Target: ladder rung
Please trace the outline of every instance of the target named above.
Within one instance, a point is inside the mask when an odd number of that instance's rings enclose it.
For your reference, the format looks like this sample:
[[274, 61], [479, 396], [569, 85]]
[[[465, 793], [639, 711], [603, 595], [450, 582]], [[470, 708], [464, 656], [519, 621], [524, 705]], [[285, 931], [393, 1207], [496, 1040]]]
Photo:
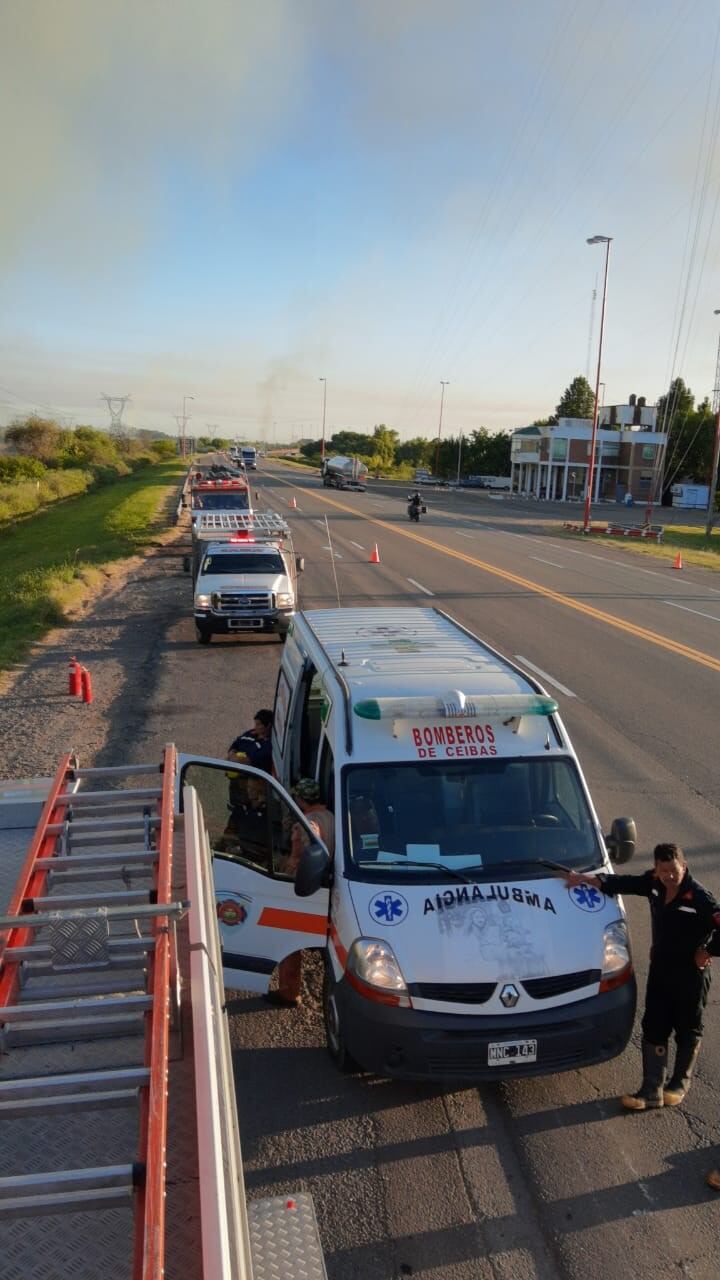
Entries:
[[146, 994], [134, 994], [129, 996], [107, 997], [71, 998], [10, 1005], [0, 1009], [0, 1022], [11, 1023], [16, 1026], [44, 1019], [46, 1015], [50, 1016], [62, 1014], [68, 1016], [68, 1032], [72, 1031], [71, 1019], [76, 1016], [85, 1016], [95, 1013], [99, 1015], [121, 1009], [127, 1013], [143, 1012], [152, 1006], [153, 997]]
[[[156, 827], [162, 822], [159, 816], [140, 816], [136, 817], [128, 816], [111, 819], [77, 818], [70, 823], [70, 835], [74, 836], [75, 832], [86, 834], [90, 832], [115, 832], [123, 830], [136, 830], [143, 829], [147, 826]], [[66, 829], [64, 822], [48, 824], [45, 830], [47, 835], [60, 834]]]
[[136, 1035], [141, 1033], [144, 1023], [136, 1012], [107, 1017], [96, 1015], [90, 1020], [73, 1019], [71, 1026], [65, 1018], [45, 1019], [22, 1026], [7, 1027], [4, 1034], [6, 1044], [12, 1047], [35, 1043], [67, 1043], [96, 1038]]
[[56, 805], [81, 806], [109, 801], [118, 801], [124, 803], [130, 801], [160, 798], [163, 789], [156, 787], [116, 790], [76, 792], [63, 793], [56, 798]]
[[64, 1117], [68, 1110], [78, 1110], [85, 1111], [128, 1107], [136, 1104], [139, 1097], [139, 1087], [134, 1089], [74, 1094], [63, 1094], [58, 1097], [49, 1096], [5, 1102], [0, 1100], [0, 1122], [4, 1119], [28, 1118], [41, 1115], [48, 1116], [58, 1115]]
[[[153, 867], [141, 863], [127, 864], [116, 857], [115, 861], [104, 866], [81, 868], [63, 867], [57, 870], [53, 869], [49, 874], [50, 885], [54, 887], [73, 882], [98, 882], [122, 879], [146, 877], [153, 875]], [[71, 858], [66, 861], [73, 862]]]
[[[27, 984], [22, 988], [20, 1000], [21, 1007], [30, 1002], [43, 1001], [66, 998], [131, 994], [136, 993], [145, 987], [144, 979], [138, 980], [137, 974], [124, 985], [120, 984], [117, 979], [102, 979], [95, 982], [87, 981], [73, 986], [56, 983], [38, 983], [31, 987]], [[86, 975], [87, 971], [84, 967], [76, 973], [78, 977]], [[107, 972], [107, 966], [98, 972]]]
[[115, 864], [121, 859], [123, 865], [142, 864], [151, 864], [157, 861], [158, 855], [157, 850], [143, 850], [132, 851], [104, 851], [93, 853], [86, 851], [81, 854], [58, 855], [50, 857], [38, 858], [33, 865], [35, 869], [49, 870], [59, 873], [63, 871], [85, 866], [90, 867]]
[[73, 1092], [80, 1087], [90, 1092], [95, 1088], [104, 1088], [112, 1086], [116, 1088], [138, 1088], [148, 1083], [150, 1073], [148, 1067], [128, 1067], [21, 1078], [0, 1081], [0, 1101], [31, 1098], [52, 1091], [57, 1096], [64, 1091]]
[[[91, 964], [65, 965], [54, 971], [52, 964], [53, 951], [50, 946], [40, 943], [14, 947], [4, 957], [28, 964], [28, 976], [52, 971], [61, 972], [70, 972], [76, 970], [86, 970], [91, 971], [96, 967], [108, 967], [103, 963], [97, 966]], [[129, 956], [131, 960], [141, 959], [145, 953], [154, 949], [154, 939], [129, 935], [125, 937], [110, 937], [107, 941], [107, 947], [110, 954], [110, 966], [125, 965]]]
[[[72, 849], [82, 849], [86, 852], [98, 843], [98, 836], [94, 833], [79, 833], [68, 826], [66, 833], [68, 846]], [[129, 844], [138, 845], [139, 834], [137, 830], [129, 831], [118, 832], [109, 837], [98, 851], [105, 852], [112, 851], [114, 847]], [[144, 847], [146, 852], [152, 847], [147, 843]]]
[[36, 912], [53, 912], [66, 910], [71, 908], [96, 907], [148, 903], [150, 890], [144, 890], [124, 890], [110, 891], [100, 894], [57, 894], [49, 896], [26, 899], [23, 905], [28, 905]]
[[143, 774], [151, 775], [162, 772], [162, 766], [156, 762], [148, 765], [143, 764], [101, 767], [77, 767], [69, 770], [68, 775], [71, 780], [94, 778], [135, 776]]
[[[58, 910], [56, 914], [51, 915], [49, 910], [37, 914], [25, 913], [18, 915], [0, 916], [0, 930], [9, 929], [35, 929], [52, 925], [58, 919], [79, 919], [85, 916], [93, 917], [101, 913], [98, 908], [89, 908], [85, 910]], [[191, 904], [184, 900], [176, 903], [129, 906], [111, 906], [102, 911], [103, 918], [137, 920], [161, 916], [178, 917], [185, 913]], [[5, 964], [14, 957], [14, 947], [5, 950], [3, 958]]]

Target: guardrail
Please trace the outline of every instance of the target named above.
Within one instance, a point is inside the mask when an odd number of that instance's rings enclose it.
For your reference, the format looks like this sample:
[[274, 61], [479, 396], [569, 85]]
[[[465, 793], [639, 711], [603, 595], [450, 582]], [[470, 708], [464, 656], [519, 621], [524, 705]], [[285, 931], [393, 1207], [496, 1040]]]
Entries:
[[203, 1271], [206, 1280], [252, 1280], [250, 1237], [245, 1196], [227, 1016], [225, 1011], [220, 943], [217, 925], [210, 853], [197, 795], [192, 787], [183, 788], [188, 896], [191, 902], [188, 920], [190, 947], [190, 987], [193, 1017], [193, 1047], [195, 1066], [196, 1109]]

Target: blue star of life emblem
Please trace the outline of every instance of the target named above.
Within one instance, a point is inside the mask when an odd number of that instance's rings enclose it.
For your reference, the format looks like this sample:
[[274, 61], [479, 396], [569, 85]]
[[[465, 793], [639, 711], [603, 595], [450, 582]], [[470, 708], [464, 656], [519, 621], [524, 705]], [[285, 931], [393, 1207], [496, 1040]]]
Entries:
[[585, 885], [580, 885], [569, 889], [569, 894], [574, 904], [582, 910], [588, 912], [596, 912], [602, 909], [604, 905], [604, 895], [593, 886]]
[[401, 923], [408, 914], [409, 908], [406, 899], [395, 892], [382, 892], [375, 895], [369, 904], [370, 914], [374, 921], [387, 925], [395, 925]]

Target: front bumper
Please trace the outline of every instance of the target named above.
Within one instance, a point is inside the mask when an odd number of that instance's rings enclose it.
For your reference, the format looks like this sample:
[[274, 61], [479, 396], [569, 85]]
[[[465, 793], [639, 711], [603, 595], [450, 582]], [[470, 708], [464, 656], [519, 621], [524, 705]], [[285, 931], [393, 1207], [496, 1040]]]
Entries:
[[[637, 992], [634, 977], [617, 989], [560, 1007], [503, 1016], [462, 1015], [421, 1011], [378, 1004], [359, 994], [342, 979], [334, 989], [345, 1042], [351, 1055], [366, 1069], [377, 1074], [415, 1080], [481, 1081], [550, 1074], [597, 1064], [620, 1055], [628, 1043], [634, 1022]], [[524, 1039], [537, 1039], [537, 1061], [488, 1066], [489, 1043]]]
[[215, 614], [209, 611], [194, 610], [194, 618], [198, 630], [211, 634], [235, 634], [247, 632], [287, 632], [295, 611], [286, 611], [278, 610], [272, 613], [255, 616], [241, 615], [236, 616]]

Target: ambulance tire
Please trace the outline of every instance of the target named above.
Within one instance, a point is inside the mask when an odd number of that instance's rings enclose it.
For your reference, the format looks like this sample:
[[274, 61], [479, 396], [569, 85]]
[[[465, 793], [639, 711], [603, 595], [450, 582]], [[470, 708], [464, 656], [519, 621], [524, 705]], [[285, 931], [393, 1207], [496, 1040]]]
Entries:
[[345, 1075], [359, 1071], [359, 1067], [346, 1048], [334, 993], [335, 983], [330, 967], [326, 963], [323, 986], [323, 1015], [327, 1050], [337, 1069]]
[[211, 643], [212, 637], [212, 632], [208, 631], [203, 628], [196, 627], [196, 637], [199, 644], [207, 644]]

